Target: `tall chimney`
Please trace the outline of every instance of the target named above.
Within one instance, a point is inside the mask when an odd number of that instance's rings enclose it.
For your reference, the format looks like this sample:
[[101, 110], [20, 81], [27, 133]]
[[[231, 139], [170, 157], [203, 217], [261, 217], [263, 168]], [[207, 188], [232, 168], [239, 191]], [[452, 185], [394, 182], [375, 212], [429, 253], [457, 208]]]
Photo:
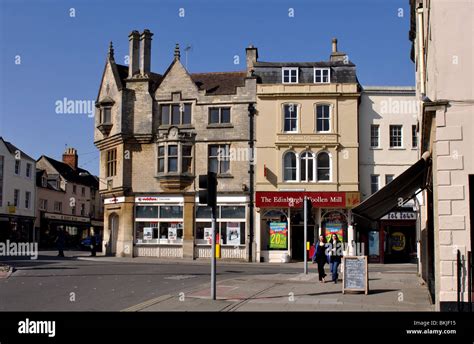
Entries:
[[140, 35], [138, 31], [134, 30], [129, 35], [129, 73], [128, 77], [131, 78], [135, 75], [139, 73], [139, 37]]
[[145, 29], [141, 35], [140, 38], [140, 73], [142, 76], [146, 76], [150, 73], [151, 69], [150, 70], [151, 64], [151, 42], [153, 34], [147, 29]]
[[75, 148], [66, 148], [66, 150], [63, 155], [61, 160], [75, 170], [77, 169], [78, 165], [78, 157], [77, 152]]
[[246, 58], [247, 72], [247, 76], [252, 76], [252, 71], [254, 68], [255, 63], [257, 62], [258, 56], [258, 49], [252, 45], [250, 45], [246, 50]]
[[337, 38], [333, 38], [332, 41], [332, 51], [333, 55], [335, 53], [337, 53]]

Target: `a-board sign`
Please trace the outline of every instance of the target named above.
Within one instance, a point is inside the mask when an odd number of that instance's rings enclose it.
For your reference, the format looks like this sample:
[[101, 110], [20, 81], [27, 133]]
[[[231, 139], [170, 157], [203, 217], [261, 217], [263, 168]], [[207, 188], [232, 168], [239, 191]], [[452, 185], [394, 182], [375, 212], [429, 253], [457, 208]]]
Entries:
[[347, 291], [361, 291], [367, 294], [369, 289], [368, 282], [368, 273], [367, 256], [343, 256], [343, 294]]

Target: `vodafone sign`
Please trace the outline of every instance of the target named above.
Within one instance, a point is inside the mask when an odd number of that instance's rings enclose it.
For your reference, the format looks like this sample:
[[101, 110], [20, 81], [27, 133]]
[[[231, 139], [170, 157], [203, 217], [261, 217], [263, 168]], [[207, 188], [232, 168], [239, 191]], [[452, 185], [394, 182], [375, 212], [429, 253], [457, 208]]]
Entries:
[[262, 208], [279, 207], [286, 208], [284, 207], [297, 208], [302, 207], [304, 197], [306, 196], [311, 200], [313, 207], [338, 208], [353, 207], [359, 203], [359, 192], [279, 192], [256, 192], [256, 206]]

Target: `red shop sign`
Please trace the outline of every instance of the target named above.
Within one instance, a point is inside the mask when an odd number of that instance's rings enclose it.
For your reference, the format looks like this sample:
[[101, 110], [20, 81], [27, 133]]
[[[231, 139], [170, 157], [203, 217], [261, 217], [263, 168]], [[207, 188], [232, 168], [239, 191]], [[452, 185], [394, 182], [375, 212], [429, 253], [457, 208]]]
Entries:
[[278, 207], [282, 207], [299, 208], [303, 206], [303, 201], [305, 195], [311, 200], [313, 207], [323, 207], [327, 208], [334, 207], [338, 208], [341, 207], [346, 207], [346, 192], [256, 192], [256, 206], [261, 208]]

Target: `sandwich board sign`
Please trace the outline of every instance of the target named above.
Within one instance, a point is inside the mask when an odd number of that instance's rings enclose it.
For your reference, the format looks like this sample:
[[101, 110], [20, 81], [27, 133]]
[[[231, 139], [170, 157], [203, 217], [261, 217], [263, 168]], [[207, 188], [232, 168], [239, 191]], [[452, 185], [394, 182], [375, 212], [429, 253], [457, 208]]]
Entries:
[[344, 256], [343, 259], [343, 293], [351, 291], [362, 291], [367, 295], [369, 290], [368, 281], [368, 265], [367, 256]]

